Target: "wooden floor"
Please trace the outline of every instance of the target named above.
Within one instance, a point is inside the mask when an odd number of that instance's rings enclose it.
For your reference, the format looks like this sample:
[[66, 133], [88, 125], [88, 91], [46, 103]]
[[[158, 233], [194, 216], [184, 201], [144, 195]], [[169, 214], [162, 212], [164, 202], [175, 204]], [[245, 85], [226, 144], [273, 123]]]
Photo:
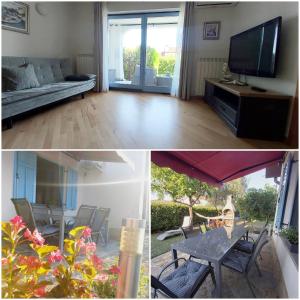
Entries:
[[200, 100], [185, 102], [172, 97], [155, 94], [135, 93], [114, 91], [107, 93], [98, 94], [94, 93], [87, 95], [85, 99], [76, 98], [72, 100], [60, 103], [41, 112], [35, 113], [22, 119], [15, 121], [13, 128], [2, 132], [2, 147], [6, 149], [128, 149], [216, 149], [259, 148], [271, 149], [278, 148], [289, 148], [283, 143], [236, 138], [225, 124], [211, 109], [207, 104]]

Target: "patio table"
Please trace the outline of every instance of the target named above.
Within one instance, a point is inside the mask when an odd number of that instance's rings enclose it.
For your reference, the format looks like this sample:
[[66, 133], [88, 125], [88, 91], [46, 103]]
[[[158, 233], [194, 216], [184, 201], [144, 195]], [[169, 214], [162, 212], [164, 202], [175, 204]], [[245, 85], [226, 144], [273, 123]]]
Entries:
[[[173, 254], [173, 258], [177, 260], [177, 251], [179, 251], [210, 262], [214, 265], [214, 269], [216, 280], [216, 287], [213, 293], [213, 297], [220, 298], [222, 294], [222, 281], [221, 266], [224, 259], [227, 253], [231, 250], [241, 237], [248, 233], [248, 228], [244, 225], [236, 225], [232, 227], [234, 228], [223, 227], [208, 231], [206, 233], [202, 233], [194, 237], [192, 237], [171, 245], [171, 249]], [[174, 265], [177, 269], [178, 263]]]

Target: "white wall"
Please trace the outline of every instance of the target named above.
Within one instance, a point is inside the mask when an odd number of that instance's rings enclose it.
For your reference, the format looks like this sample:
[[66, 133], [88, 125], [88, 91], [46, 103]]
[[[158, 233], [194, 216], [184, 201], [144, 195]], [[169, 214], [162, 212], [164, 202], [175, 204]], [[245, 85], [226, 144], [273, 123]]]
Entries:
[[[274, 243], [277, 255], [280, 265], [285, 284], [289, 298], [298, 298], [298, 268], [293, 260], [292, 255], [289, 251], [284, 243], [278, 233], [274, 233], [273, 236]], [[296, 162], [292, 164], [292, 167], [287, 195], [285, 210], [283, 218], [283, 223], [288, 224], [290, 223], [295, 196], [295, 192], [298, 181], [298, 152], [293, 152], [292, 155], [293, 158]], [[275, 220], [276, 218], [277, 211], [276, 209]]]
[[2, 221], [7, 221], [14, 217], [16, 214], [14, 206], [11, 200], [13, 196], [13, 176], [14, 156], [14, 152], [10, 151], [2, 151], [2, 186], [1, 197], [2, 217]]
[[96, 170], [85, 174], [81, 174], [79, 181], [78, 198], [78, 207], [82, 204], [86, 204], [104, 207], [111, 208], [111, 211], [109, 219], [109, 227], [111, 232], [111, 236], [118, 237], [120, 230], [122, 219], [127, 217], [136, 218], [140, 218], [140, 211], [143, 207], [143, 201], [148, 201], [146, 196], [144, 200], [144, 191], [148, 196], [148, 192], [144, 190], [145, 153], [144, 151], [123, 151], [133, 162], [135, 166], [134, 170], [126, 163], [104, 163], [103, 168], [101, 173]]
[[297, 267], [295, 263], [292, 259], [288, 250], [282, 240], [280, 236], [276, 235], [273, 235], [273, 239], [276, 251], [277, 256], [279, 261], [281, 270], [288, 295], [289, 298], [298, 298], [298, 271]]
[[[232, 7], [222, 7], [220, 8], [205, 8], [201, 9], [195, 8], [193, 18], [194, 22], [193, 35], [194, 33], [193, 58], [193, 69], [194, 79], [192, 83], [192, 95], [199, 95], [199, 74], [198, 76], [199, 67], [198, 63], [200, 58], [227, 58], [229, 54], [229, 39], [232, 34], [232, 30], [234, 18], [234, 11]], [[221, 21], [220, 32], [220, 36], [219, 40], [203, 40], [203, 23], [212, 21]]]
[[29, 23], [30, 34], [25, 34], [2, 29], [2, 55], [7, 56], [18, 56], [41, 57], [69, 57], [71, 53], [70, 40], [70, 32], [72, 29], [72, 21], [71, 19], [73, 6], [72, 3], [60, 2], [45, 2], [44, 4], [48, 13], [45, 17], [38, 14], [35, 8], [35, 2], [28, 2], [30, 9], [30, 25]]
[[234, 8], [234, 27], [233, 34], [238, 33], [276, 17], [282, 16], [282, 24], [280, 48], [278, 63], [278, 71], [277, 78], [262, 78], [247, 76], [247, 80], [249, 84], [260, 87], [284, 93], [293, 96], [295, 95], [298, 72], [298, 2], [292, 2], [285, 1], [281, 2], [241, 2]]

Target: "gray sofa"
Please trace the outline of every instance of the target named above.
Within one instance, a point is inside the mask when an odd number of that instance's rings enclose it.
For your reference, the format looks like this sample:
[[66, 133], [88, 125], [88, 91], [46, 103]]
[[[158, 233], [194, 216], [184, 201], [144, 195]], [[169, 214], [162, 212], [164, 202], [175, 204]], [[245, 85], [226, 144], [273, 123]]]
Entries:
[[81, 94], [84, 98], [84, 93], [94, 88], [96, 81], [96, 76], [92, 74], [88, 74], [89, 80], [83, 81], [65, 81], [65, 77], [74, 74], [71, 61], [70, 59], [35, 58], [23, 57], [16, 57], [4, 56], [2, 59], [2, 67], [8, 66], [9, 67], [21, 66], [25, 64], [32, 64], [37, 78], [40, 85], [40, 87], [7, 92], [2, 92], [2, 120], [5, 120], [8, 128], [12, 127], [12, 118], [17, 115], [48, 104], [76, 95]]

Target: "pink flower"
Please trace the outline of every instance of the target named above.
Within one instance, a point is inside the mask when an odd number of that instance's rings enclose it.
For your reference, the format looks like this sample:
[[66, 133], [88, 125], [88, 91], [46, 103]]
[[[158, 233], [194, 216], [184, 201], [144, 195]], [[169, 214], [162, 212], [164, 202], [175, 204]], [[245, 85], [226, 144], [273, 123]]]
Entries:
[[35, 269], [39, 268], [42, 264], [37, 257], [31, 256], [20, 256], [18, 262], [21, 265], [27, 266], [28, 269]]
[[102, 281], [107, 281], [109, 278], [108, 274], [102, 273], [103, 274], [99, 274], [95, 276], [95, 280], [98, 280], [104, 282]]
[[48, 259], [48, 261], [51, 265], [51, 263], [58, 262], [62, 261], [63, 257], [61, 254], [60, 250], [56, 250], [58, 251], [52, 251], [49, 256]]
[[6, 265], [6, 263], [7, 265], [9, 261], [8, 258], [2, 258], [1, 261], [2, 266]]
[[85, 254], [88, 255], [92, 255], [96, 250], [96, 244], [93, 242], [88, 242], [90, 243], [86, 243], [85, 246]]
[[59, 276], [60, 275], [60, 271], [57, 269], [59, 268], [55, 268], [53, 271], [53, 275], [55, 276]]
[[79, 249], [80, 250], [85, 248], [85, 242], [83, 238], [80, 239], [75, 242], [75, 248]]
[[102, 266], [103, 262], [101, 258], [100, 258], [95, 254], [91, 256], [91, 259], [93, 264], [98, 270], [102, 268]]
[[17, 215], [18, 216], [16, 216], [10, 220], [10, 223], [13, 224], [14, 228], [15, 231], [18, 232], [24, 228], [25, 228], [25, 223], [23, 221], [22, 217]]
[[34, 244], [42, 246], [44, 244], [45, 240], [42, 236], [38, 231], [39, 230], [35, 229], [32, 234], [29, 229], [26, 229], [23, 236], [28, 240], [34, 243]]
[[83, 230], [82, 234], [84, 238], [88, 238], [91, 237], [92, 230], [88, 227], [87, 227]]
[[120, 272], [120, 268], [118, 266], [114, 265], [115, 266], [110, 266], [112, 267], [108, 270], [113, 274], [119, 274]]
[[24, 237], [24, 238], [28, 239], [32, 238], [32, 234], [28, 228], [27, 227], [23, 235]]
[[113, 287], [116, 287], [117, 285], [117, 280], [112, 280], [111, 283]]
[[34, 291], [34, 296], [40, 298], [40, 297], [44, 297], [46, 294], [46, 288], [44, 287], [40, 287], [35, 290]]

